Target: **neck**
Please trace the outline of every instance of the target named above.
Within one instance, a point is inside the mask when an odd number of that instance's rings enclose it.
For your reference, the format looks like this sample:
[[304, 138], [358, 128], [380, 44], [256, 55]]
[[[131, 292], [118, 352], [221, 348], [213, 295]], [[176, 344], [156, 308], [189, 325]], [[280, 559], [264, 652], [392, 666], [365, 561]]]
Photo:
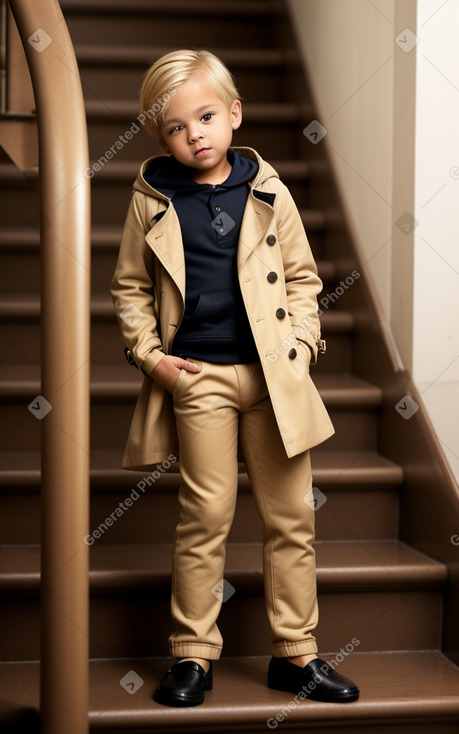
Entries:
[[193, 176], [194, 181], [199, 184], [209, 184], [216, 185], [225, 181], [231, 173], [232, 168], [229, 162], [225, 159], [224, 165], [217, 170], [212, 170], [208, 171], [204, 170], [197, 170]]

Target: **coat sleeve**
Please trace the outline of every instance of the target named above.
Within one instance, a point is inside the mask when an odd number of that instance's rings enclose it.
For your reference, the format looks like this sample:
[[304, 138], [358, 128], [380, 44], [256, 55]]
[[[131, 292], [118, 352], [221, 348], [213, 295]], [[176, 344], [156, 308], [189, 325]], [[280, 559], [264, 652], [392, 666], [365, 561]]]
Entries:
[[299, 212], [289, 191], [285, 185], [280, 182], [282, 190], [277, 202], [279, 207], [277, 214], [278, 235], [280, 244], [283, 262], [289, 314], [296, 340], [308, 345], [311, 351], [311, 364], [316, 363], [318, 352], [325, 352], [325, 343], [320, 337], [320, 327], [317, 298], [322, 289], [322, 282], [317, 273], [317, 268], [304, 228]]
[[145, 239], [146, 232], [145, 195], [134, 191], [125, 223], [116, 268], [111, 284], [111, 292], [115, 310], [125, 343], [131, 352], [136, 364], [148, 375], [164, 355], [159, 330], [159, 312], [154, 280], [154, 256]]

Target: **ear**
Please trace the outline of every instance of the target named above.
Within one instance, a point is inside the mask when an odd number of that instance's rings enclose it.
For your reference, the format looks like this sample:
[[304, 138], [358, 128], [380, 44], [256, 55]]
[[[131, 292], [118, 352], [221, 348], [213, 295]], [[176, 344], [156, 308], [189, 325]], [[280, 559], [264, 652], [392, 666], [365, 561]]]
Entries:
[[233, 130], [237, 130], [240, 126], [242, 121], [242, 106], [240, 100], [235, 100], [232, 105], [230, 109], [231, 123]]

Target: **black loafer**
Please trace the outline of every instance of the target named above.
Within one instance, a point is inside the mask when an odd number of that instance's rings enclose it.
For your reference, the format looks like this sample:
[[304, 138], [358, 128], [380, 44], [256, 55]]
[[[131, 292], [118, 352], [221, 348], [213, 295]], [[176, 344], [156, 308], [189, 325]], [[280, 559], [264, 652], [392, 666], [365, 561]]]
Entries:
[[292, 663], [286, 658], [278, 658], [272, 657], [268, 669], [268, 687], [273, 689], [290, 692], [298, 695], [303, 692], [300, 697], [322, 702], [345, 703], [357, 700], [359, 696], [359, 689], [351, 680], [334, 671], [329, 664], [318, 658], [313, 660], [303, 668]]
[[193, 706], [203, 703], [205, 697], [204, 692], [213, 689], [213, 674], [212, 661], [210, 661], [210, 667], [207, 673], [201, 665], [193, 661], [176, 662], [164, 676], [153, 695], [154, 700], [164, 705], [180, 707]]

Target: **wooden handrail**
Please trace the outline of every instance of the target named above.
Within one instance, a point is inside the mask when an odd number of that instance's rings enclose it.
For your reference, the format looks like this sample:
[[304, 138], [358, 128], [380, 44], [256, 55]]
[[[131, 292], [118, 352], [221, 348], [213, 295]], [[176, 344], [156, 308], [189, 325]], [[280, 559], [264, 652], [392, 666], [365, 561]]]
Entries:
[[86, 118], [79, 74], [72, 43], [57, 0], [9, 0], [25, 51], [32, 80], [38, 119], [41, 205], [41, 256], [42, 270], [41, 311], [42, 317], [41, 396], [37, 398], [37, 417], [42, 418], [42, 478], [41, 647], [41, 729], [44, 734], [83, 734], [88, 731], [88, 550], [84, 540], [89, 524], [89, 351], [90, 305], [90, 183], [83, 173], [89, 164]]

